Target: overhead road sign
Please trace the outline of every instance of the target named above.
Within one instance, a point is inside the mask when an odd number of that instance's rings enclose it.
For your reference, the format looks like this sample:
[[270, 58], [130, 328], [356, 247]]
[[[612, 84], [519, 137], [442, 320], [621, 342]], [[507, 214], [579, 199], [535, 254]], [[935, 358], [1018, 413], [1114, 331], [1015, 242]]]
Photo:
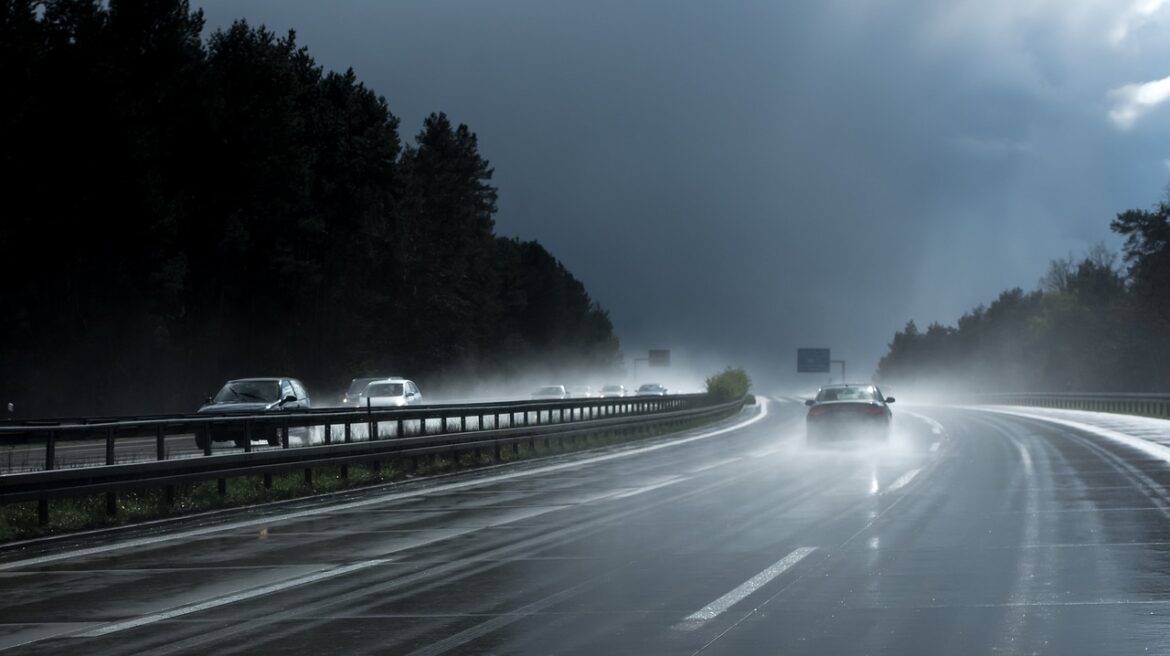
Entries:
[[797, 353], [797, 373], [826, 373], [830, 372], [831, 362], [830, 348], [798, 348]]
[[652, 349], [648, 351], [648, 365], [651, 367], [670, 367], [670, 349]]

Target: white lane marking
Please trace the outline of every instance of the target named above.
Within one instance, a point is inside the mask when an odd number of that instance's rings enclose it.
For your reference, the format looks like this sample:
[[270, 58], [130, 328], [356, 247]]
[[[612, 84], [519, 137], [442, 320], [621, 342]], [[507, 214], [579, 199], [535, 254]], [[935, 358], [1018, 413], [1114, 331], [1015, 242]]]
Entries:
[[1029, 478], [1034, 478], [1034, 468], [1032, 459], [1029, 451], [1024, 444], [1019, 441], [1013, 440], [1014, 443], [1020, 455], [1020, 459], [1023, 465], [1025, 471], [1025, 475]]
[[706, 606], [685, 618], [685, 623], [688, 628], [693, 628], [698, 624], [708, 621], [718, 616], [790, 568], [815, 551], [817, 547], [802, 547], [795, 550], [750, 579]]
[[595, 457], [466, 481], [444, 484], [413, 491], [396, 492], [362, 500], [267, 516], [259, 518], [146, 538], [137, 539], [4, 563], [0, 563], [0, 571], [36, 566], [48, 563], [179, 540], [187, 541], [194, 537], [265, 525], [387, 503], [404, 499], [471, 488], [619, 459], [703, 440], [739, 430], [762, 420], [768, 415], [768, 401], [762, 397], [756, 397], [760, 411], [752, 417], [731, 426], [686, 438]]
[[771, 447], [755, 451], [748, 454], [748, 457], [755, 458], [767, 457], [776, 453], [782, 450], [782, 447], [778, 446]]
[[921, 414], [904, 410], [901, 412], [908, 416], [913, 417], [928, 424], [931, 428], [931, 432], [936, 435], [941, 435], [945, 434], [945, 429], [939, 422], [931, 418]]
[[695, 474], [703, 472], [737, 462], [738, 462], [743, 458], [737, 457], [731, 457], [688, 470], [688, 473]]
[[88, 638], [98, 637], [150, 624], [169, 619], [222, 606], [282, 591], [290, 588], [340, 576], [390, 562], [390, 559], [375, 559], [321, 571], [280, 582], [236, 593], [194, 604], [187, 605], [121, 622], [112, 623], [87, 632], [76, 634], [71, 637]]
[[922, 468], [916, 468], [905, 473], [886, 488], [886, 493], [895, 491], [904, 487], [907, 485], [921, 472]]
[[687, 477], [674, 477], [664, 481], [619, 493], [610, 497], [609, 500], [623, 499], [671, 485], [684, 481], [691, 480]]
[[1086, 432], [1121, 443], [1141, 451], [1152, 457], [1165, 461], [1170, 463], [1170, 447], [1142, 437], [1137, 437], [1126, 433], [1079, 421], [1073, 421], [1042, 413], [977, 406], [964, 408], [987, 412], [1024, 417], [1064, 426]]
[[940, 446], [940, 443], [936, 441], [937, 442], [933, 442], [929, 448], [930, 453], [931, 452], [937, 452]]

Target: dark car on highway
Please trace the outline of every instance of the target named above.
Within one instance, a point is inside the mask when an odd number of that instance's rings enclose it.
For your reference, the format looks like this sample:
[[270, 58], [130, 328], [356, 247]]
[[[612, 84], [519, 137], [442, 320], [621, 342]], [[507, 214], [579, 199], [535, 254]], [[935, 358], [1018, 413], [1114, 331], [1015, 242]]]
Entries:
[[885, 397], [877, 386], [843, 384], [822, 387], [814, 399], [807, 400], [806, 434], [809, 444], [835, 440], [845, 440], [859, 438], [888, 442], [893, 417], [889, 405], [896, 400], [892, 397]]
[[[311, 405], [311, 399], [304, 385], [298, 379], [285, 377], [267, 377], [230, 380], [198, 410], [198, 414], [252, 414], [309, 409]], [[238, 446], [244, 446], [245, 436], [243, 424], [236, 422], [229, 425], [212, 425], [210, 435], [213, 442], [229, 441]], [[281, 433], [276, 424], [258, 424], [251, 436], [253, 440], [265, 440], [272, 446], [281, 444]], [[196, 444], [201, 450], [206, 448], [208, 431], [196, 433]]]

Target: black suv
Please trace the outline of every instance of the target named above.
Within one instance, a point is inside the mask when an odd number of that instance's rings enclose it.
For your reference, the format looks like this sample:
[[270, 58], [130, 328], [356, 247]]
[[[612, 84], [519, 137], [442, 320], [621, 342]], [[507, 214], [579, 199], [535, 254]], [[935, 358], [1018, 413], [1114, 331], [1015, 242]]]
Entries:
[[[311, 399], [303, 384], [295, 378], [278, 377], [236, 379], [229, 381], [198, 410], [198, 414], [257, 414], [281, 411], [310, 409]], [[242, 423], [213, 427], [209, 435], [214, 442], [227, 441], [234, 442], [237, 447], [244, 446], [245, 435]], [[281, 435], [278, 427], [272, 424], [256, 426], [251, 439], [265, 440], [274, 446], [281, 444]], [[208, 431], [201, 431], [196, 434], [196, 444], [201, 449], [207, 448]]]

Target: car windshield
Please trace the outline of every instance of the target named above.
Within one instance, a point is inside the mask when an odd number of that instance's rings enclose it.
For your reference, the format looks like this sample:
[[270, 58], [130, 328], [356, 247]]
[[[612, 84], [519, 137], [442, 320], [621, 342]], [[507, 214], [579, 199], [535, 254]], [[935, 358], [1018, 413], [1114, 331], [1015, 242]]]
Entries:
[[365, 396], [370, 397], [402, 396], [404, 392], [404, 387], [403, 383], [373, 383], [368, 385], [365, 391]]
[[214, 397], [213, 402], [218, 403], [255, 403], [259, 402], [270, 403], [280, 400], [280, 386], [277, 380], [265, 380], [263, 381], [232, 381], [226, 384]]

